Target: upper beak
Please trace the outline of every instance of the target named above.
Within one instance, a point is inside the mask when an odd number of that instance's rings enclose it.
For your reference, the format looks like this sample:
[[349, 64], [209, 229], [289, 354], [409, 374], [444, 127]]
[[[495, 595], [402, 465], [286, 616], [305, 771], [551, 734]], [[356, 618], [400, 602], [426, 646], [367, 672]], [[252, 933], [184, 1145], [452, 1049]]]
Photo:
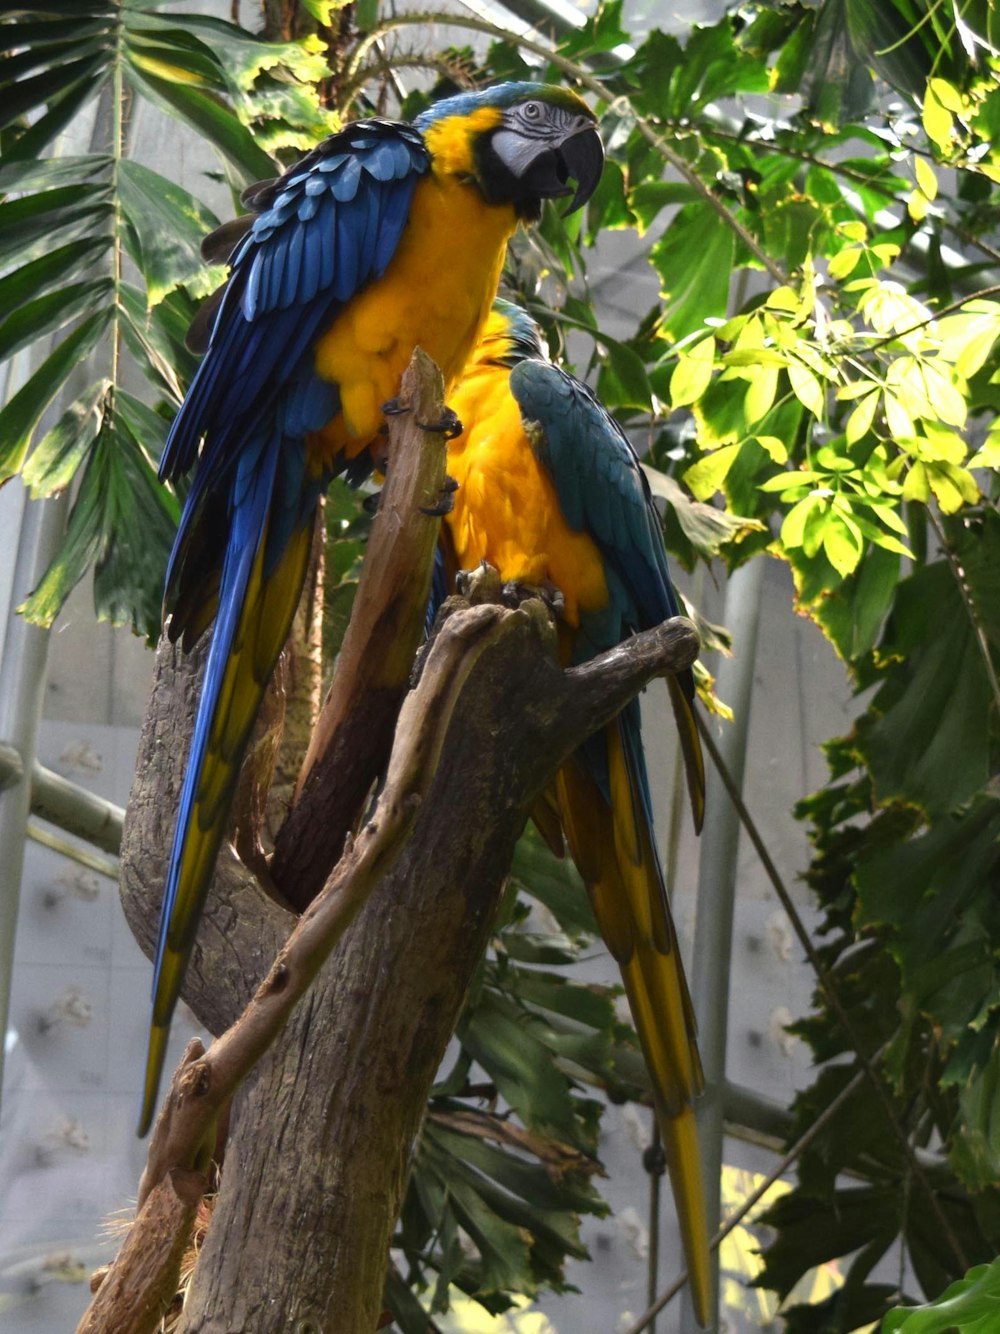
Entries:
[[589, 122], [584, 123], [561, 144], [557, 151], [568, 177], [576, 181], [576, 191], [563, 216], [568, 216], [588, 201], [596, 189], [602, 175], [605, 159], [603, 144], [595, 126]]
[[[604, 164], [603, 144], [593, 123], [582, 117], [578, 117], [561, 140], [537, 141], [529, 147], [534, 156], [520, 174], [522, 182], [530, 194], [538, 198], [555, 198], [571, 195], [570, 178], [576, 182], [576, 191], [565, 214], [572, 213], [591, 197], [600, 179]], [[528, 146], [521, 140], [516, 144], [521, 151]]]

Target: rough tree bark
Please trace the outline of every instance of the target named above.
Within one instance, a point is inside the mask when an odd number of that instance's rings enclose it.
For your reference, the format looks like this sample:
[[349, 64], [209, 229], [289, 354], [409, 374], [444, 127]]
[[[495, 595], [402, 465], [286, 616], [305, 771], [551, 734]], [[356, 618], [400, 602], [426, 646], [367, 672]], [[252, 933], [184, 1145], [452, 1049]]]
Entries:
[[[386, 803], [411, 790], [412, 826], [356, 919], [233, 1102], [220, 1189], [182, 1320], [188, 1334], [319, 1332], [370, 1334], [376, 1327], [393, 1228], [405, 1185], [408, 1158], [436, 1071], [456, 1021], [471, 973], [483, 949], [513, 850], [531, 805], [566, 757], [654, 676], [689, 665], [698, 649], [694, 628], [680, 618], [630, 641], [584, 667], [563, 673], [555, 659], [553, 631], [542, 603], [531, 599], [516, 610], [488, 600], [474, 606], [459, 598], [422, 661], [420, 680], [403, 705], [384, 793], [355, 845], [377, 837]], [[161, 646], [123, 853], [123, 892], [132, 927], [147, 951], [153, 939], [160, 881], [181, 777], [176, 733], [190, 724], [196, 675], [191, 663]], [[186, 1000], [215, 1034], [237, 1019], [295, 922], [227, 847], [222, 854], [185, 990]], [[350, 884], [354, 847], [349, 846], [327, 885]], [[282, 980], [281, 968], [272, 971], [255, 1004]], [[123, 1326], [97, 1322], [85, 1327], [94, 1333]], [[194, 1161], [164, 1164], [167, 1171], [192, 1168]]]

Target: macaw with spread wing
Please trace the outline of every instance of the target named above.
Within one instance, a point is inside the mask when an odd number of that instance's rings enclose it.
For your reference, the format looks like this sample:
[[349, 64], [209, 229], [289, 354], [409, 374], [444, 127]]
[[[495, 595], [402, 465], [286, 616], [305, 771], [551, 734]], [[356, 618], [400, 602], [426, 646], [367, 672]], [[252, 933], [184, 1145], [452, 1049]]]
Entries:
[[[487, 561], [506, 583], [546, 590], [558, 609], [559, 649], [565, 665], [579, 664], [618, 644], [631, 632], [652, 627], [680, 612], [669, 577], [659, 520], [636, 454], [620, 429], [586, 386], [547, 361], [534, 322], [510, 302], [497, 301], [475, 354], [450, 399], [466, 430], [449, 444], [447, 470], [459, 485], [442, 536], [445, 582]], [[693, 1012], [653, 835], [652, 808], [640, 732], [640, 702], [635, 698], [615, 720], [585, 742], [557, 776], [553, 803], [574, 860], [587, 886], [599, 928], [619, 966], [652, 1082], [698, 1317], [707, 1324], [711, 1306], [706, 1219], [692, 1101], [703, 1085]], [[690, 671], [667, 679], [681, 739], [696, 825], [700, 828], [704, 802], [704, 768], [693, 711], [693, 678]], [[544, 808], [536, 815], [550, 842], [554, 833]]]
[[590, 198], [603, 168], [603, 149], [590, 108], [566, 89], [530, 83], [509, 83], [440, 101], [409, 124], [376, 119], [356, 122], [326, 140], [280, 178], [249, 188], [243, 199], [253, 211], [206, 239], [209, 256], [229, 251], [230, 277], [192, 333], [206, 353], [172, 427], [160, 469], [164, 480], [181, 475], [197, 463], [168, 570], [166, 594], [170, 637], [189, 648], [214, 619], [215, 626], [204, 675], [164, 893], [153, 988], [153, 1013], [140, 1125], [143, 1134], [150, 1122], [173, 1013], [223, 833], [240, 764], [267, 681], [288, 633], [304, 580], [318, 498], [335, 472], [360, 481], [372, 468], [368, 451], [384, 424], [383, 406], [397, 394], [402, 374], [418, 344], [436, 361], [449, 389], [476, 343], [495, 295], [508, 241], [519, 222], [538, 219], [543, 199], [568, 197], [571, 211]]

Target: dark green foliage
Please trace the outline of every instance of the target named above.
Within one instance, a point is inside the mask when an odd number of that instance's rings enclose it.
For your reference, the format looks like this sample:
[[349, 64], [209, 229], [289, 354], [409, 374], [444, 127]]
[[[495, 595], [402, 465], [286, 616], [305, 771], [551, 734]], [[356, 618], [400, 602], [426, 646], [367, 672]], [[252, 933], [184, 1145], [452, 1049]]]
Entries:
[[[22, 611], [42, 624], [50, 624], [71, 588], [94, 566], [96, 613], [152, 639], [159, 632], [161, 583], [178, 508], [156, 482], [147, 451], [158, 457], [163, 438], [147, 439], [141, 424], [114, 410], [129, 359], [174, 407], [197, 363], [182, 346], [194, 299], [206, 295], [224, 276], [203, 266], [199, 242], [218, 220], [192, 193], [126, 157], [124, 87], [189, 124], [221, 153], [230, 182], [237, 187], [274, 172], [274, 161], [258, 143], [307, 145], [328, 123], [300, 82], [321, 75], [326, 65], [298, 44], [268, 44], [233, 24], [191, 15], [162, 15], [155, 4], [49, 4], [0, 9], [0, 48], [14, 53], [0, 63], [1, 131], [0, 198], [0, 360], [35, 346], [34, 368], [0, 413], [0, 484], [25, 467], [25, 480], [39, 493], [51, 494], [81, 478], [64, 546]], [[60, 132], [85, 104], [103, 94], [122, 99], [109, 118], [107, 151], [71, 157], [46, 157]], [[94, 429], [90, 389], [77, 398], [76, 369], [89, 359], [88, 383], [99, 376], [108, 381], [102, 429]], [[58, 394], [64, 399], [62, 420], [43, 436], [44, 414]], [[141, 287], [123, 280], [123, 249], [139, 271]], [[266, 72], [279, 61], [285, 66], [280, 82]], [[47, 356], [40, 350], [46, 337], [54, 342]]]
[[[827, 1302], [786, 1312], [789, 1331], [846, 1331], [879, 1317], [896, 1297], [871, 1269], [901, 1237], [923, 1297], [934, 1296], [1000, 1247], [998, 976], [1000, 528], [995, 509], [1000, 461], [1000, 277], [995, 239], [1000, 161], [997, 18], [988, 0], [946, 6], [929, 0], [758, 0], [678, 38], [653, 30], [630, 56], [621, 3], [612, 0], [563, 40], [561, 56], [581, 69], [601, 117], [610, 166], [583, 219], [548, 207], [539, 229], [514, 239], [505, 282], [540, 321], [553, 354], [575, 362], [648, 453], [673, 555], [688, 567], [716, 556], [731, 568], [767, 550], [791, 564], [799, 609], [817, 622], [868, 696], [852, 735], [829, 745], [830, 785], [800, 805], [815, 844], [808, 877], [825, 917], [818, 949], [852, 1024], [847, 1033], [820, 988], [814, 1012], [794, 1025], [816, 1055], [817, 1079], [795, 1102], [793, 1138], [815, 1122], [854, 1075], [859, 1040], [915, 1149], [945, 1221], [933, 1210], [871, 1083], [862, 1082], [801, 1157], [797, 1187], [773, 1209], [762, 1283], [785, 1295], [813, 1264], [839, 1259], [847, 1281]], [[127, 99], [141, 97], [215, 146], [224, 179], [237, 190], [333, 128], [314, 91], [330, 73], [314, 42], [264, 42], [239, 26], [150, 3], [49, 0], [39, 7], [0, 5], [0, 355], [36, 354], [0, 416], [0, 481], [20, 471], [35, 495], [75, 488], [66, 542], [24, 610], [49, 624], [70, 588], [93, 567], [98, 613], [153, 636], [177, 499], [154, 481], [169, 419], [196, 365], [182, 338], [196, 303], [222, 276], [201, 266], [198, 244], [216, 218], [192, 193], [127, 159]], [[606, 991], [570, 982], [566, 970], [594, 933], [588, 903], [575, 873], [528, 833], [519, 848], [504, 916], [464, 1013], [454, 1065], [435, 1090], [397, 1240], [407, 1272], [390, 1272], [386, 1296], [407, 1334], [428, 1327], [413, 1292], [442, 1309], [453, 1286], [497, 1311], [543, 1284], [560, 1287], [565, 1257], [579, 1255], [578, 1215], [603, 1208], [593, 1185], [600, 1091], [615, 1098], [649, 1095], [642, 1063]], [[602, 331], [587, 277], [587, 249], [607, 231], [645, 233], [656, 286], [623, 334]], [[369, 516], [356, 495], [337, 485], [327, 501], [326, 656], [332, 664], [349, 617]], [[467, 77], [539, 77], [516, 43], [497, 34], [484, 59], [465, 47], [427, 54], [445, 92]], [[54, 140], [79, 109], [100, 95], [114, 108], [107, 140], [81, 156], [54, 158]], [[993, 1267], [954, 1288], [955, 1309], [986, 1334], [997, 1287]], [[382, 47], [365, 47], [349, 90], [394, 114]], [[354, 9], [359, 29], [408, 27], [418, 19], [369, 2]], [[884, 1328], [924, 1334], [948, 1328], [946, 1311], [889, 1316]], [[122, 388], [128, 362], [146, 378], [147, 402]], [[414, 115], [429, 94], [411, 90], [403, 114]]]

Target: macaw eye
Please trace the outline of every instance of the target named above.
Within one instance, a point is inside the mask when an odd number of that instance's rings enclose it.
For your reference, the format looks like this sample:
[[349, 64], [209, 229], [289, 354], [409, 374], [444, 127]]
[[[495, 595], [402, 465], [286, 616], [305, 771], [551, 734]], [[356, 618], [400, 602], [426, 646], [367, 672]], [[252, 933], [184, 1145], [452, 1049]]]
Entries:
[[542, 109], [541, 104], [535, 101], [528, 101], [523, 106], [523, 114], [526, 119], [530, 121], [536, 121], [542, 116]]

